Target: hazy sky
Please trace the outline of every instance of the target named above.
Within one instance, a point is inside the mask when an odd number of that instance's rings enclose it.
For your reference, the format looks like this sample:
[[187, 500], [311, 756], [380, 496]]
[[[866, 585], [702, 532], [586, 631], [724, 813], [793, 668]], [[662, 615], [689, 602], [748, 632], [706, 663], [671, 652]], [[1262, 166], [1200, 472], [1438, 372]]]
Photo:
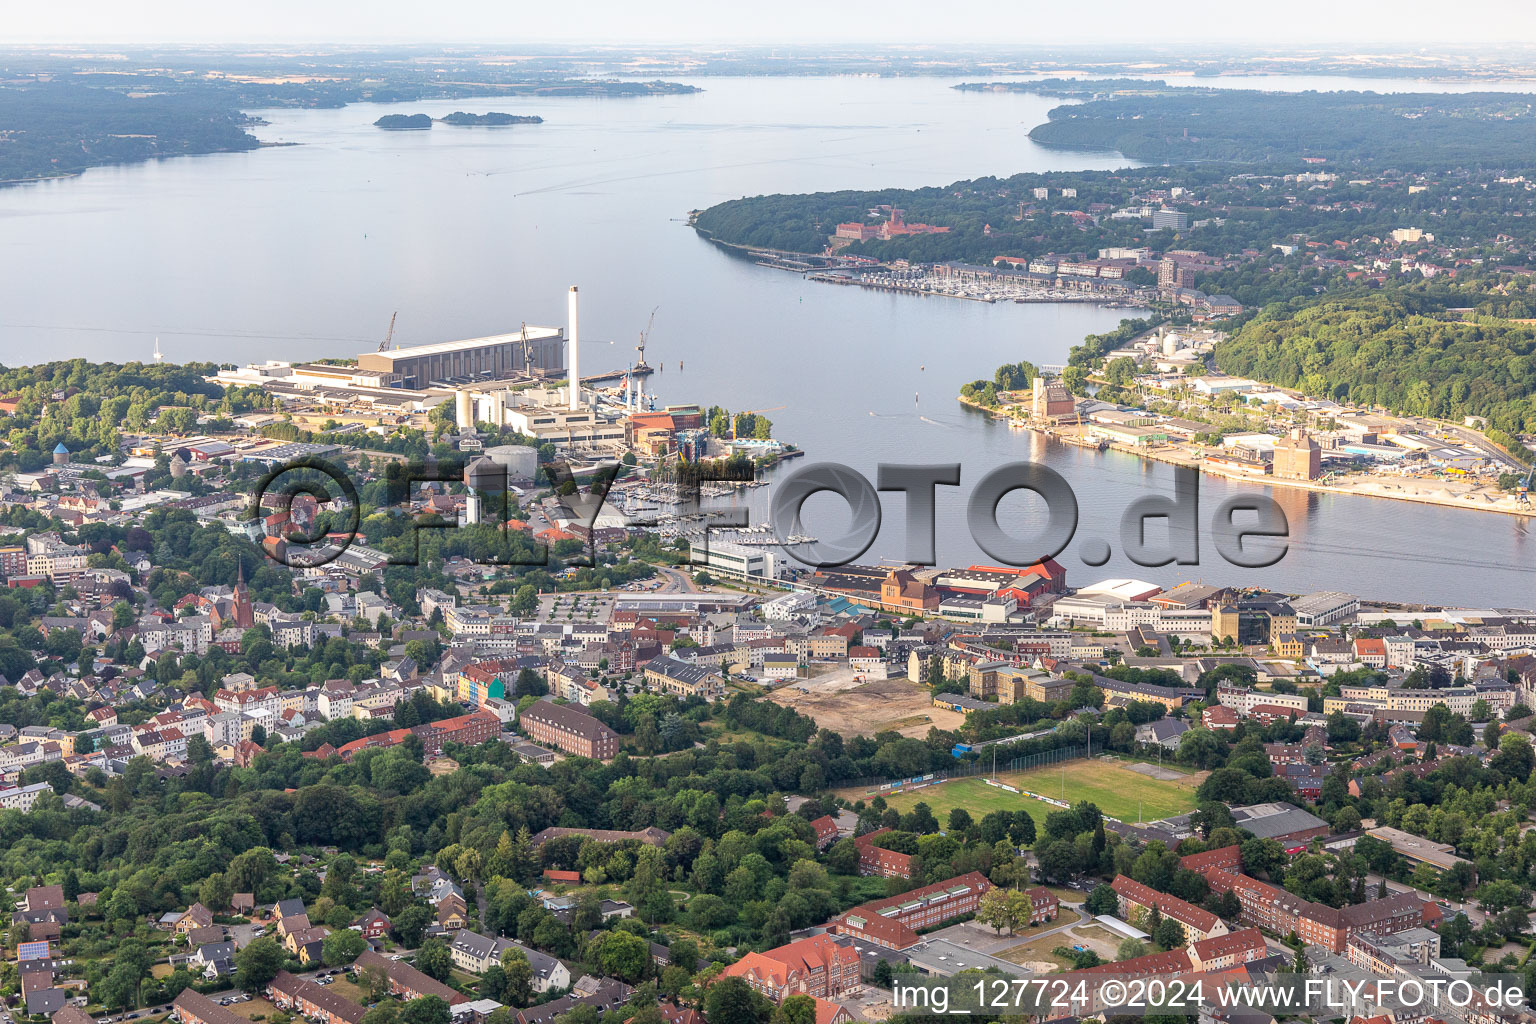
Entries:
[[761, 43], [847, 43], [1119, 44], [1147, 42], [1203, 49], [1224, 41], [1256, 45], [1327, 43], [1331, 49], [1352, 44], [1536, 43], [1536, 5], [1526, 0], [1368, 0], [1352, 3], [1316, 0], [1135, 0], [1063, 3], [1058, 0], [975, 0], [950, 5], [923, 0], [539, 0], [197, 0], [70, 0], [38, 3], [7, 2], [0, 42], [352, 42]]

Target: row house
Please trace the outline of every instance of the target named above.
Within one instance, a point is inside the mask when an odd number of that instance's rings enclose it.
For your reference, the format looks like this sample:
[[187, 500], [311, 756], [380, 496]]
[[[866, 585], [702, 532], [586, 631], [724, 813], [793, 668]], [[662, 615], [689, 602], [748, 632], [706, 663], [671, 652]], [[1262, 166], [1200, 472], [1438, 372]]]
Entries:
[[1266, 743], [1265, 752], [1272, 767], [1287, 764], [1301, 764], [1306, 761], [1305, 750], [1301, 744]]
[[1294, 931], [1304, 943], [1322, 946], [1335, 953], [1343, 953], [1351, 937], [1368, 932], [1386, 935], [1411, 928], [1430, 927], [1438, 923], [1442, 916], [1438, 907], [1421, 899], [1415, 890], [1343, 908], [1334, 908], [1304, 900], [1284, 890], [1221, 868], [1214, 868], [1204, 873], [1213, 893], [1234, 892], [1241, 907], [1240, 920], [1279, 935], [1287, 935]]
[[444, 610], [444, 623], [455, 637], [472, 637], [481, 638], [502, 637], [510, 640], [516, 634], [519, 620], [500, 606], [492, 605], [454, 606]]
[[352, 705], [352, 718], [378, 717], [363, 713], [382, 711], [391, 718], [396, 704], [403, 700], [409, 700], [417, 687], [408, 687], [391, 685], [361, 688], [354, 695]]
[[1163, 893], [1123, 875], [1118, 875], [1111, 884], [1119, 899], [1123, 908], [1132, 908], [1148, 913], [1155, 907], [1163, 917], [1177, 921], [1183, 927], [1188, 938], [1195, 941], [1228, 933], [1226, 925], [1214, 914], [1169, 894]]
[[173, 726], [168, 726], [162, 729], [142, 728], [134, 730], [131, 739], [131, 745], [135, 753], [145, 756], [157, 761], [184, 761], [187, 756], [187, 736], [179, 729]]
[[476, 662], [463, 667], [454, 673], [454, 687], [458, 701], [475, 706], [482, 706], [490, 699], [507, 699], [510, 693], [515, 693], [515, 682], [518, 671], [516, 659], [501, 659]]
[[545, 676], [551, 694], [566, 700], [573, 700], [583, 679], [587, 677], [587, 673], [578, 666], [559, 661], [549, 663]]
[[1468, 638], [1479, 642], [1496, 651], [1503, 651], [1521, 649], [1536, 649], [1536, 624], [1511, 622], [1507, 624], [1473, 626], [1468, 631]]
[[257, 720], [254, 716], [247, 715], [237, 712], [222, 712], [203, 719], [203, 734], [208, 743], [216, 748], [223, 745], [235, 746], [244, 741], [251, 740]]
[[1300, 796], [1309, 801], [1316, 801], [1320, 796], [1323, 783], [1327, 776], [1327, 766], [1302, 763], [1288, 763], [1276, 766], [1275, 775], [1285, 780]]
[[322, 1024], [360, 1024], [368, 1009], [351, 1001], [329, 988], [280, 970], [266, 988], [266, 993], [271, 1002], [278, 1007]]
[[268, 686], [252, 690], [234, 691], [220, 689], [214, 693], [213, 702], [218, 709], [224, 712], [254, 714], [259, 711], [275, 716], [282, 708], [282, 701], [277, 687]]
[[1305, 714], [1308, 709], [1307, 698], [1303, 695], [1261, 691], [1226, 683], [1219, 683], [1217, 693], [1217, 700], [1219, 704], [1232, 708], [1245, 717], [1251, 714], [1257, 706], [1267, 705], [1294, 710], [1299, 714]]
[[735, 662], [737, 646], [734, 641], [726, 641], [702, 646], [680, 648], [674, 653], [674, 657], [682, 659], [695, 666], [707, 669], [721, 669]]
[[248, 1024], [246, 1019], [191, 988], [186, 988], [173, 1001], [173, 1015], [180, 1024]]
[[24, 813], [30, 812], [41, 797], [54, 792], [53, 787], [46, 781], [23, 786], [0, 786], [0, 809], [9, 810], [18, 810]]
[[1388, 976], [1394, 975], [1404, 966], [1426, 966], [1441, 955], [1441, 935], [1427, 929], [1410, 929], [1390, 935], [1379, 936], [1372, 932], [1358, 933], [1347, 942], [1345, 954], [1349, 962], [1379, 975]]
[[1262, 934], [1254, 926], [1192, 942], [1188, 945], [1187, 950], [1194, 970], [1201, 972], [1224, 970], [1264, 958], [1268, 953]]
[[356, 685], [345, 679], [339, 680], [328, 680], [321, 688], [316, 700], [316, 709], [322, 717], [328, 721], [352, 717], [353, 700], [357, 690]]
[[357, 975], [371, 968], [377, 968], [382, 971], [387, 981], [389, 993], [407, 1001], [430, 995], [440, 998], [451, 1006], [466, 1001], [469, 997], [428, 976], [415, 968], [370, 950], [366, 950], [353, 962], [352, 969]]
[[1354, 639], [1353, 644], [1355, 659], [1370, 668], [1383, 669], [1387, 667], [1387, 655], [1386, 646], [1382, 638], [1362, 637]]

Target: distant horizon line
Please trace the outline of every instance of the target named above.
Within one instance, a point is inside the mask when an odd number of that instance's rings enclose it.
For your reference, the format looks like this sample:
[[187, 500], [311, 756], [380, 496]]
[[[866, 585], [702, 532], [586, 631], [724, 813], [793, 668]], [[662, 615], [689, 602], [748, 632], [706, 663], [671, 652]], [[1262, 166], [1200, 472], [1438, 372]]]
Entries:
[[[837, 41], [749, 41], [722, 39], [615, 41], [544, 39], [426, 39], [382, 37], [372, 39], [308, 38], [228, 38], [198, 37], [153, 39], [132, 37], [12, 39], [0, 45], [0, 52], [55, 46], [189, 47], [194, 46], [237, 49], [255, 46], [296, 49], [321, 46], [352, 49], [378, 47], [421, 51], [438, 49], [473, 50], [517, 48], [558, 48], [569, 53], [620, 52], [636, 53], [661, 48], [745, 52], [791, 49], [825, 50], [828, 46], [858, 48], [876, 56], [916, 52], [935, 54], [1015, 51], [1021, 53], [1068, 49], [1092, 53], [1144, 53], [1181, 49], [1184, 59], [1211, 59], [1214, 51], [1235, 45], [1244, 49], [1227, 55], [1234, 58], [1304, 53], [1320, 61], [1345, 55], [1420, 58], [1447, 51], [1463, 53], [1536, 49], [1536, 40], [1493, 40], [1474, 42], [1450, 42], [1430, 39], [1301, 41], [1285, 44], [1265, 44], [1243, 39], [1211, 38], [1194, 48], [1174, 40], [1155, 42], [1087, 42], [1042, 40], [1014, 43], [959, 41], [936, 43], [874, 42], [853, 38]], [[1417, 50], [1410, 53], [1370, 53], [1380, 48]]]

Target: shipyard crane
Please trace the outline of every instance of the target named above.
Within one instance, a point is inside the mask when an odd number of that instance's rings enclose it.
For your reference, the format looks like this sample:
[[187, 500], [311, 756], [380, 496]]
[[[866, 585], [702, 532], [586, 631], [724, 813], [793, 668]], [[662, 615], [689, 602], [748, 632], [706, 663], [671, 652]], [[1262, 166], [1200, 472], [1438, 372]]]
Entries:
[[396, 320], [398, 313], [397, 311], [392, 314], [390, 323], [385, 338], [380, 344], [377, 351], [382, 352], [386, 351], [391, 343]]
[[1530, 503], [1529, 492], [1533, 483], [1533, 478], [1536, 478], [1536, 464], [1532, 468], [1528, 473], [1524, 481], [1518, 484], [1516, 498], [1517, 504], [1521, 506], [1528, 506]]
[[660, 306], [656, 306], [651, 312], [646, 328], [640, 332], [639, 342], [636, 348], [638, 359], [635, 365], [635, 369], [648, 368], [645, 359], [645, 349], [654, 324], [654, 318]]

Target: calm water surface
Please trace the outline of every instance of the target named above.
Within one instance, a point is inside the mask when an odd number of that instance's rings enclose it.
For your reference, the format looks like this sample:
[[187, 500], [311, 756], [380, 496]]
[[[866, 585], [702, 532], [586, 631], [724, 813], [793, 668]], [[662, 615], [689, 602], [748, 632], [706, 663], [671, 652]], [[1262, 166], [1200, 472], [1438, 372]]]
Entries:
[[[946, 79], [702, 79], [702, 94], [650, 99], [475, 100], [319, 111], [267, 111], [262, 140], [295, 146], [90, 171], [78, 179], [0, 190], [0, 362], [15, 364], [74, 356], [116, 360], [147, 359], [157, 336], [167, 358], [239, 362], [353, 354], [374, 348], [398, 309], [397, 342], [406, 345], [515, 330], [519, 323], [561, 323], [566, 287], [583, 288], [583, 368], [621, 367], [653, 308], [657, 310], [648, 361], [666, 366], [652, 383], [661, 398], [767, 411], [781, 437], [873, 476], [878, 462], [962, 462], [962, 487], [940, 489], [939, 562], [986, 560], [962, 527], [968, 489], [992, 467], [1018, 458], [1041, 459], [1068, 477], [1083, 509], [1079, 535], [1062, 558], [1075, 582], [1128, 574], [1167, 584], [1189, 579], [1466, 604], [1536, 605], [1536, 544], [1527, 525], [1505, 517], [1368, 499], [1276, 491], [1294, 532], [1290, 553], [1274, 568], [1248, 571], [1224, 566], [1209, 541], [1210, 511], [1246, 485], [1202, 481], [1201, 567], [1140, 568], [1119, 557], [1119, 515], [1136, 496], [1173, 490], [1170, 468], [1060, 446], [963, 410], [953, 401], [960, 385], [1007, 361], [1061, 362], [1076, 339], [1113, 326], [1125, 312], [1069, 305], [1007, 305], [909, 297], [818, 285], [725, 255], [685, 227], [687, 211], [746, 194], [927, 185], [1028, 170], [1113, 168], [1127, 163], [1114, 155], [1044, 151], [1026, 137], [1056, 101], [1033, 96], [957, 93]], [[370, 125], [384, 111], [540, 113], [547, 123], [532, 127], [385, 132]], [[869, 559], [901, 557], [904, 526], [896, 499]], [[1116, 556], [1100, 570], [1083, 566], [1076, 553], [1084, 538], [1108, 539]], [[829, 534], [839, 530], [837, 504], [814, 500], [810, 523]], [[1029, 501], [1010, 497], [1003, 516], [1016, 524], [1033, 518]], [[1396, 83], [1328, 79], [1338, 87], [1387, 89]], [[1264, 85], [1310, 87], [1297, 80], [1262, 80]]]

